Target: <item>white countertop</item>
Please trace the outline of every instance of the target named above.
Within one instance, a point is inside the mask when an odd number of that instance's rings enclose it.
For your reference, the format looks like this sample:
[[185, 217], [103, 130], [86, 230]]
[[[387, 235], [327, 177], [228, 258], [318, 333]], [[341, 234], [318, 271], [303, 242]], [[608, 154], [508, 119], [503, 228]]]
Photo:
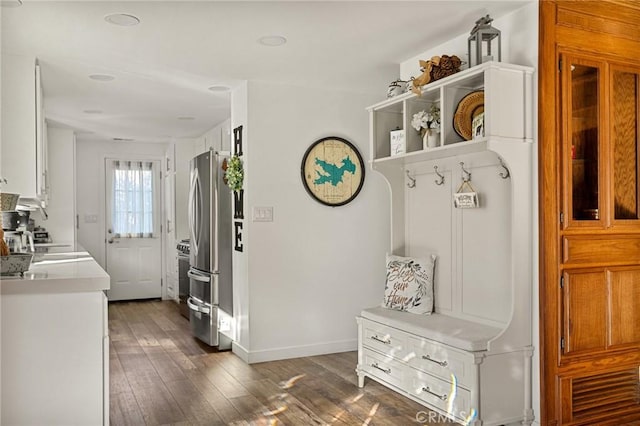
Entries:
[[45, 253], [35, 253], [29, 270], [25, 272], [23, 277], [15, 276], [8, 276], [0, 277], [0, 294], [30, 294], [53, 293], [86, 292], [108, 290], [110, 286], [110, 277], [91, 256], [88, 252], [71, 250], [71, 247], [52, 247]]

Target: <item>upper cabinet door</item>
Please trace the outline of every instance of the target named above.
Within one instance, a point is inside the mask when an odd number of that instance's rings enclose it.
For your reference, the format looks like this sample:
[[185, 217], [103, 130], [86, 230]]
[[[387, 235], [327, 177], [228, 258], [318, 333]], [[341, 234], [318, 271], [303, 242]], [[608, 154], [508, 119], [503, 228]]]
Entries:
[[639, 179], [639, 152], [638, 145], [639, 125], [639, 93], [640, 69], [616, 66], [612, 65], [610, 71], [611, 76], [610, 93], [611, 98], [610, 113], [610, 135], [612, 158], [610, 159], [612, 168], [611, 189], [613, 200], [612, 224], [614, 228], [637, 226], [640, 218], [639, 199], [640, 191], [638, 183]]
[[604, 63], [568, 55], [562, 55], [561, 66], [562, 120], [565, 125], [562, 145], [564, 197], [564, 217], [563, 224], [565, 229], [574, 228], [597, 227], [601, 228], [605, 227], [606, 169], [603, 165], [606, 161], [606, 130], [607, 126], [603, 100], [606, 88], [604, 84]]
[[640, 112], [640, 69], [563, 53], [561, 60], [562, 121], [564, 125], [562, 139], [564, 219], [563, 224], [565, 230], [604, 228], [622, 230], [638, 226], [640, 217], [640, 176], [639, 172], [640, 150], [638, 145]]

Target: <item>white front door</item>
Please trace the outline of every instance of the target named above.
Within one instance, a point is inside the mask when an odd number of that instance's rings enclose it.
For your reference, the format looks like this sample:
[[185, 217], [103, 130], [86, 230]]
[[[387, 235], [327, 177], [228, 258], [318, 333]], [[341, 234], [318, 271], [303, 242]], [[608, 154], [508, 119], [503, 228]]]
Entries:
[[111, 278], [111, 288], [108, 292], [109, 301], [154, 298], [161, 298], [162, 261], [160, 224], [161, 220], [160, 161], [120, 160], [106, 159], [106, 166], [106, 263], [107, 271]]

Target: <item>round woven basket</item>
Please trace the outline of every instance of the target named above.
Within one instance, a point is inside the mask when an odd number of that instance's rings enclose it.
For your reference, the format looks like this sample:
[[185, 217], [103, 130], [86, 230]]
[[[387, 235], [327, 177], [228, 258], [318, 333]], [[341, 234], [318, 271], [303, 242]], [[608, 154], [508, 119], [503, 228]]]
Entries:
[[472, 131], [472, 124], [473, 120], [476, 116], [484, 111], [484, 91], [480, 90], [468, 94], [460, 100], [454, 114], [454, 131], [465, 140], [471, 140], [473, 136]]
[[11, 193], [0, 193], [0, 211], [15, 211], [19, 198], [19, 194]]

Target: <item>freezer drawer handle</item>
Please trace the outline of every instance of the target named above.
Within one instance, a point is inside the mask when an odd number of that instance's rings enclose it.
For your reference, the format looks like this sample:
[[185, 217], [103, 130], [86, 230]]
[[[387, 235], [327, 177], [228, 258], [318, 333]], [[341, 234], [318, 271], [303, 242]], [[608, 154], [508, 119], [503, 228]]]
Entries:
[[193, 279], [197, 281], [204, 282], [210, 282], [210, 278], [206, 276], [204, 276], [194, 273], [190, 270], [187, 273], [188, 277]]
[[427, 386], [428, 387], [423, 387], [422, 390], [423, 391], [442, 400], [442, 401], [446, 401], [447, 399], [447, 395], [445, 394], [441, 395], [434, 392], [430, 390], [431, 389]]
[[422, 359], [432, 362], [441, 366], [441, 367], [445, 367], [449, 364], [448, 363], [445, 359], [444, 361], [439, 361], [431, 358], [430, 355], [427, 354], [422, 356]]
[[192, 303], [192, 299], [190, 296], [187, 300], [187, 304], [190, 309], [194, 311], [199, 312], [206, 314], [210, 314], [210, 309], [206, 307], [201, 307], [196, 305]]

